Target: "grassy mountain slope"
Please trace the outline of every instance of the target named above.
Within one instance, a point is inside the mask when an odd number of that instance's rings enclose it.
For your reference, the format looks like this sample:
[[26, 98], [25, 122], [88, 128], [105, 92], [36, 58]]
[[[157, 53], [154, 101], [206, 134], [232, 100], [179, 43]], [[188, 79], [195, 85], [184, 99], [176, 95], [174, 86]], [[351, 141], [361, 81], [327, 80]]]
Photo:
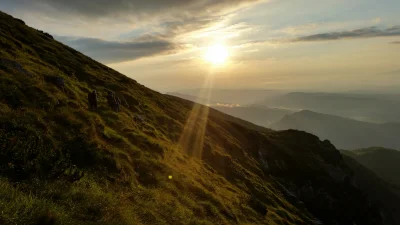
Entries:
[[381, 146], [391, 148], [400, 148], [400, 141], [397, 134], [400, 133], [400, 124], [377, 124], [358, 121], [341, 117], [318, 113], [306, 110], [304, 110], [299, 112], [286, 116], [280, 121], [271, 125], [271, 128], [280, 130], [283, 129], [297, 129], [312, 133], [323, 139], [327, 139], [331, 140], [333, 144], [339, 148], [346, 149], [351, 149], [364, 148], [372, 146]]
[[[26, 26], [23, 22], [0, 12], [0, 224], [232, 224], [316, 224], [317, 218], [327, 224], [394, 224], [381, 216], [383, 210], [373, 204], [366, 204], [369, 200], [359, 189], [344, 182], [345, 177], [352, 177], [352, 172], [342, 159], [339, 151], [327, 141], [322, 142], [315, 136], [299, 131], [274, 132], [203, 106], [174, 97], [160, 94], [56, 41], [49, 35]], [[112, 91], [122, 99], [122, 110], [118, 113], [111, 111], [107, 105], [105, 97], [107, 91]], [[95, 88], [99, 94], [99, 112], [88, 111], [87, 93]], [[57, 88], [57, 76], [65, 80], [65, 89]], [[144, 122], [134, 121], [134, 115], [143, 115]]]
[[352, 151], [342, 151], [342, 153], [348, 155], [356, 160], [365, 167], [373, 171], [385, 180], [393, 184], [398, 187], [400, 187], [400, 151], [392, 149], [388, 149], [379, 147], [370, 147], [372, 148], [360, 149]]

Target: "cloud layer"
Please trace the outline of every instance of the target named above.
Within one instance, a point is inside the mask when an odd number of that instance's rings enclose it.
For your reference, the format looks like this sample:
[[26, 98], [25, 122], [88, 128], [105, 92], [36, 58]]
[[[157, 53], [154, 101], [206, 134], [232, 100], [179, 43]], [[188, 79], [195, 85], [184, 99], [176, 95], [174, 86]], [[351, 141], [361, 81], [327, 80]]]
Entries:
[[362, 38], [381, 37], [400, 36], [400, 26], [394, 26], [389, 28], [383, 29], [378, 28], [373, 26], [374, 27], [369, 27], [357, 29], [349, 31], [335, 32], [315, 34], [313, 35], [303, 36], [293, 39], [292, 42], [318, 41], [325, 41], [334, 40], [349, 39]]
[[15, 0], [11, 2], [3, 2], [10, 8], [20, 9], [20, 15], [26, 15], [25, 20], [29, 23], [33, 21], [60, 32], [52, 33], [58, 40], [103, 62], [108, 63], [122, 62], [159, 54], [165, 54], [174, 53], [185, 48], [185, 45], [180, 44], [182, 37], [194, 32], [205, 30], [225, 20], [232, 13], [241, 8], [263, 0], [153, 0], [149, 1], [141, 0], [93, 0], [89, 1], [73, 0]]
[[82, 38], [58, 36], [56, 39], [74, 48], [86, 53], [89, 56], [106, 63], [113, 63], [133, 60], [144, 57], [162, 54], [169, 54], [184, 49], [185, 46], [162, 39], [158, 37], [149, 36], [145, 36], [127, 41], [123, 42], [115, 41], [106, 41], [101, 39], [80, 37]]
[[50, 9], [59, 13], [65, 13], [69, 15], [73, 15], [90, 19], [116, 18], [120, 20], [128, 20], [134, 18], [153, 18], [161, 15], [169, 17], [178, 17], [186, 15], [186, 17], [209, 16], [221, 15], [239, 7], [245, 4], [257, 2], [261, 0], [153, 0], [149, 1], [141, 0], [115, 0], [111, 1], [107, 0], [93, 0], [89, 1], [73, 0], [38, 0], [34, 1], [26, 0], [14, 0], [16, 4], [23, 4], [34, 8], [37, 7]]

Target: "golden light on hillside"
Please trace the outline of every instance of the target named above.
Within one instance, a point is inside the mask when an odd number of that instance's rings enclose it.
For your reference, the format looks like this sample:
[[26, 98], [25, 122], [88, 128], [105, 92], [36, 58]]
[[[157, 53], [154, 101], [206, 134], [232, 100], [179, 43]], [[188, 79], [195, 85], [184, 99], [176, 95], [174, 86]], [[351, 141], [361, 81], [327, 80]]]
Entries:
[[225, 63], [229, 55], [229, 53], [228, 49], [225, 45], [221, 44], [216, 44], [208, 47], [205, 53], [204, 58], [207, 61], [213, 64], [214, 65], [221, 65]]
[[[189, 155], [193, 157], [201, 159], [202, 157], [206, 131], [208, 119], [209, 107], [199, 104], [194, 104], [189, 114], [179, 140], [179, 144], [182, 149]], [[200, 99], [204, 99], [207, 101], [205, 105], [209, 103], [211, 95], [211, 91], [213, 84], [213, 77], [210, 73], [205, 79], [203, 87], [197, 97]]]

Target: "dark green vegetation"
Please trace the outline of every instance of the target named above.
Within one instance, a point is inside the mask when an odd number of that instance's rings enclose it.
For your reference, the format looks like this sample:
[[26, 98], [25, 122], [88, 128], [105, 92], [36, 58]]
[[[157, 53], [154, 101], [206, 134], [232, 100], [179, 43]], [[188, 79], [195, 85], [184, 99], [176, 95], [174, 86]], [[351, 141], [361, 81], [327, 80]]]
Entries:
[[[336, 148], [327, 141], [322, 142], [316, 137], [305, 132], [291, 131], [275, 132], [226, 115], [215, 110], [174, 97], [160, 94], [58, 42], [54, 41], [51, 36], [28, 27], [21, 21], [0, 12], [0, 224], [203, 224], [283, 224], [288, 225], [315, 224], [317, 218], [327, 224], [356, 225], [394, 224], [392, 215], [385, 209], [370, 201], [366, 195], [347, 181], [356, 178]], [[120, 113], [112, 112], [107, 105], [105, 97], [107, 91], [112, 91], [121, 98], [123, 105]], [[88, 111], [87, 93], [95, 88], [99, 94], [99, 113]], [[64, 91], [56, 86], [56, 77], [64, 77], [65, 85]], [[145, 115], [144, 123], [135, 122], [134, 115]]]
[[388, 182], [392, 184], [400, 189], [400, 151], [392, 149], [388, 149], [379, 147], [370, 147], [372, 148], [360, 149], [352, 151], [342, 151], [342, 153], [351, 157], [356, 160], [365, 167], [371, 170]]
[[305, 110], [288, 115], [278, 122], [271, 125], [271, 128], [280, 130], [285, 129], [296, 129], [305, 131], [316, 135], [323, 139], [330, 139], [334, 145], [342, 149], [351, 149], [366, 148], [372, 146], [381, 146], [391, 148], [400, 148], [400, 143], [399, 139], [400, 127], [400, 123], [394, 123], [378, 124], [358, 121], [341, 117], [318, 113], [307, 110]]
[[347, 152], [346, 155], [343, 155], [344, 160], [346, 163], [352, 170], [356, 178], [350, 181], [353, 185], [362, 189], [369, 197], [372, 200], [382, 208], [388, 212], [396, 216], [396, 223], [394, 224], [399, 224], [400, 206], [399, 208], [400, 196], [400, 191], [391, 184], [387, 182], [377, 175], [372, 170], [368, 169], [362, 165], [353, 158], [347, 155]]

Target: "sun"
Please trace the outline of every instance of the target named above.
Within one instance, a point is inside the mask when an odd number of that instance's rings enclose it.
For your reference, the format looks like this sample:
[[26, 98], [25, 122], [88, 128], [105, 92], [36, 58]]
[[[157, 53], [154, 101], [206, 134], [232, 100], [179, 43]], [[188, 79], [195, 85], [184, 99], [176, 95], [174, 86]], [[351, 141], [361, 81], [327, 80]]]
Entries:
[[204, 56], [205, 60], [215, 65], [221, 65], [225, 63], [229, 54], [228, 51], [227, 47], [221, 44], [216, 44], [208, 47]]

